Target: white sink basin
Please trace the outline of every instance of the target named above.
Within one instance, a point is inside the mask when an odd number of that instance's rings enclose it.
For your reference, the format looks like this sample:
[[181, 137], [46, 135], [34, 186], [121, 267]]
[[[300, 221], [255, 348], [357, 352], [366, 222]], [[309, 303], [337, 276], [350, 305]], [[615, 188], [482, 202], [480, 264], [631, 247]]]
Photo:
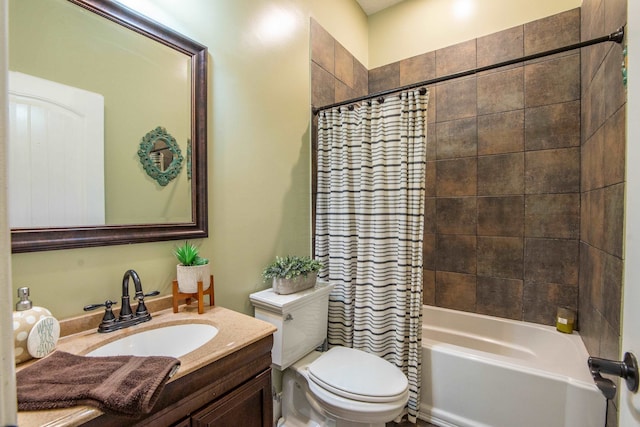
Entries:
[[170, 356], [176, 358], [195, 350], [216, 336], [218, 329], [213, 326], [205, 324], [179, 324], [147, 330], [128, 336], [106, 344], [90, 352], [85, 356], [112, 356], [123, 355], [146, 356]]

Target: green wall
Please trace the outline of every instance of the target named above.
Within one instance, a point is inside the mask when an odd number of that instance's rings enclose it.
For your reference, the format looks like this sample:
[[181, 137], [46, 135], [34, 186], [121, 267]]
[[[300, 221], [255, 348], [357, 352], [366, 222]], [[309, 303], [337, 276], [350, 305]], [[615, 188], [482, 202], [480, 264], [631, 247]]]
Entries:
[[[310, 190], [309, 20], [312, 16], [330, 30], [354, 55], [367, 60], [366, 18], [355, 2], [340, 0], [233, 0], [185, 0], [178, 2], [167, 0], [155, 0], [144, 3], [132, 1], [130, 6], [209, 47], [209, 65], [208, 159], [209, 167], [209, 238], [198, 241], [204, 256], [210, 257], [216, 280], [216, 304], [242, 312], [253, 314], [247, 294], [266, 287], [259, 276], [265, 265], [278, 255], [311, 253]], [[29, 286], [35, 304], [48, 307], [58, 319], [82, 314], [83, 305], [120, 298], [122, 274], [131, 267], [140, 274], [145, 291], [157, 289], [164, 294], [170, 294], [176, 261], [170, 253], [176, 242], [155, 243], [43, 252], [12, 255], [12, 283], [14, 298], [18, 287]], [[144, 206], [145, 196], [141, 195], [137, 203]]]

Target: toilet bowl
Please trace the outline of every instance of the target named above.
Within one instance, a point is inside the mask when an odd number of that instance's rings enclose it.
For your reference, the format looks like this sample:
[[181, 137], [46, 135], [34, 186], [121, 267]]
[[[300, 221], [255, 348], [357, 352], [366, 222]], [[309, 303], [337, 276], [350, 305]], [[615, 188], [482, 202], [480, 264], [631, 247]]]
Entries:
[[282, 416], [278, 421], [278, 426], [291, 427], [303, 426], [308, 427], [383, 427], [402, 413], [408, 399], [408, 380], [401, 370], [389, 362], [375, 355], [359, 350], [343, 347], [334, 347], [324, 353], [315, 350], [326, 338], [328, 299], [331, 285], [317, 285], [316, 288], [295, 294], [279, 295], [270, 290], [262, 291], [251, 295], [250, 299], [256, 308], [256, 317], [274, 324], [279, 329], [274, 335], [274, 346], [272, 352], [273, 368], [283, 371], [282, 400]]
[[[401, 414], [408, 400], [408, 383], [403, 373], [393, 365], [382, 359], [362, 351], [341, 347], [334, 347], [326, 353], [314, 352], [306, 356], [285, 370], [283, 377], [282, 414], [277, 426], [288, 427], [308, 426], [337, 427], [381, 427]], [[324, 369], [333, 364], [336, 369], [326, 370], [327, 378], [317, 379], [317, 371], [320, 376], [325, 375]], [[348, 375], [341, 375], [348, 371]]]

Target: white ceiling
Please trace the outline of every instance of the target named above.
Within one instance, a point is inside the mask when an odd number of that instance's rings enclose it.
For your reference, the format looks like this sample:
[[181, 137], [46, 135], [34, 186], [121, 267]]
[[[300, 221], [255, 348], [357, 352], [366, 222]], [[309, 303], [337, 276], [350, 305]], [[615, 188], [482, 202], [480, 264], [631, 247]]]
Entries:
[[371, 15], [379, 11], [389, 7], [404, 0], [356, 0], [363, 10], [367, 15]]

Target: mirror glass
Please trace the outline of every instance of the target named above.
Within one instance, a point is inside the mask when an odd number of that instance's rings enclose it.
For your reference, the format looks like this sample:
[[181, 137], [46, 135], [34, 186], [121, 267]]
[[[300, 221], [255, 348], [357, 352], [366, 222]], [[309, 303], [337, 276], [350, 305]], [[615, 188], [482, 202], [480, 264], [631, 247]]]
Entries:
[[[9, 169], [9, 179], [10, 215], [13, 251], [18, 252], [201, 237], [206, 237], [206, 48], [116, 2], [108, 0], [9, 0], [9, 72], [38, 79], [70, 90], [84, 92], [103, 100], [102, 108], [68, 107], [63, 94], [62, 101], [43, 91], [23, 96], [10, 90], [10, 124], [9, 152], [28, 152], [38, 152], [39, 156], [18, 155], [24, 167]], [[150, 176], [138, 152], [151, 131], [158, 129], [170, 137], [156, 138], [148, 152], [157, 176]], [[58, 210], [74, 213], [61, 221], [46, 212], [53, 203], [60, 204]], [[40, 104], [51, 99], [56, 107], [63, 106], [63, 113], [51, 114]], [[54, 150], [60, 157], [73, 159], [68, 166], [60, 167], [60, 162], [52, 160]], [[98, 121], [83, 122], [88, 110], [99, 113]], [[102, 215], [80, 215], [85, 204], [89, 210], [102, 211]], [[94, 148], [85, 148], [98, 139], [96, 133], [105, 139]], [[48, 173], [40, 165], [47, 162], [56, 164]], [[81, 117], [80, 124], [75, 127], [67, 117]], [[66, 171], [66, 181], [56, 182], [61, 171]], [[66, 119], [59, 123], [57, 115]], [[84, 183], [92, 183], [91, 190]]]

